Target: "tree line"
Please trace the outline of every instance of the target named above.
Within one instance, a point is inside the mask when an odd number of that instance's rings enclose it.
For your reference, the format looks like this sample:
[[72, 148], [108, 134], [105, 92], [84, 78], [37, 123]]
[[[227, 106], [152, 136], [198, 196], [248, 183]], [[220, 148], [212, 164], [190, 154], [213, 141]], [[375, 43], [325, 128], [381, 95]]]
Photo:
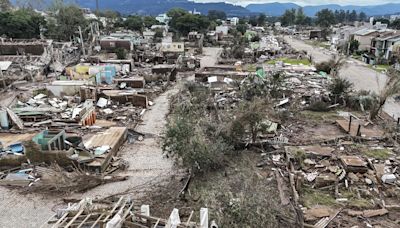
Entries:
[[323, 9], [317, 12], [314, 19], [305, 15], [302, 8], [297, 8], [299, 9], [294, 9], [286, 10], [284, 14], [280, 17], [280, 21], [283, 26], [298, 25], [311, 25], [315, 24], [324, 27], [328, 27], [331, 25], [339, 23], [346, 23], [358, 21], [365, 21], [368, 19], [366, 14], [363, 12], [358, 13], [354, 10], [350, 12], [349, 10], [345, 11], [346, 10], [337, 10], [333, 11], [329, 9]]

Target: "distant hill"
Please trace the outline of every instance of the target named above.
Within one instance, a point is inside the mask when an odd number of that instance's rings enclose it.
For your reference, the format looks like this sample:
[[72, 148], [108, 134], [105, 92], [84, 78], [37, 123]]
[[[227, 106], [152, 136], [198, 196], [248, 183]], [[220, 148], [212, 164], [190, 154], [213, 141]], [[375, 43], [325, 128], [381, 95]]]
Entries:
[[[166, 12], [172, 8], [178, 7], [189, 11], [195, 9], [203, 14], [208, 14], [208, 10], [216, 10], [225, 11], [228, 16], [246, 16], [251, 14], [251, 12], [243, 7], [225, 3], [197, 3], [187, 0], [99, 0], [99, 7], [102, 11], [107, 9], [117, 11], [123, 14], [132, 14], [155, 15]], [[96, 0], [64, 0], [64, 2], [72, 2], [84, 8], [96, 9]], [[41, 0], [45, 3], [44, 5], [50, 6], [51, 0]], [[19, 0], [11, 0], [11, 2], [15, 4]]]
[[[365, 6], [358, 6], [354, 5], [342, 6], [334, 4], [323, 5], [313, 6], [307, 6], [303, 7], [305, 14], [312, 17], [319, 11], [327, 8], [333, 10], [350, 10], [348, 11], [356, 10], [358, 13], [362, 11], [363, 12], [370, 16], [389, 14], [394, 14], [399, 12], [400, 7], [400, 3], [392, 3], [388, 4], [377, 5]], [[251, 4], [246, 7], [248, 10], [254, 13], [265, 13], [271, 16], [280, 16], [288, 9], [297, 8], [295, 9], [302, 7], [293, 3], [266, 3], [264, 4]]]

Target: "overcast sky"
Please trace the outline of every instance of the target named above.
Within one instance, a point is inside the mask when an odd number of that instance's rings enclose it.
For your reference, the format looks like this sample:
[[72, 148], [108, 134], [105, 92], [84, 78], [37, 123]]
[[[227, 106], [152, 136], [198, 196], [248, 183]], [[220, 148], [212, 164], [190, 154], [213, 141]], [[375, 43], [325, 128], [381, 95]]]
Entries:
[[190, 1], [201, 2], [226, 2], [234, 4], [239, 5], [245, 6], [251, 3], [258, 3], [279, 2], [292, 2], [303, 6], [306, 5], [316, 5], [329, 4], [350, 5], [375, 5], [389, 3], [400, 3], [400, 0], [297, 0], [293, 1], [283, 0], [192, 0]]

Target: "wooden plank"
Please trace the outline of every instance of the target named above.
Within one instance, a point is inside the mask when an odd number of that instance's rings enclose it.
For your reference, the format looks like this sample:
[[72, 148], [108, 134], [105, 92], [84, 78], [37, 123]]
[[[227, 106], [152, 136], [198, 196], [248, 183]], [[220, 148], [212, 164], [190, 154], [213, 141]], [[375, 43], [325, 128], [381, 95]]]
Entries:
[[66, 212], [52, 227], [52, 228], [56, 228], [60, 226], [59, 225], [63, 224], [65, 222], [63, 220], [68, 216], [69, 212]]
[[113, 208], [109, 213], [103, 220], [103, 222], [107, 222], [106, 221], [115, 211], [117, 209], [124, 198], [125, 197], [120, 197], [120, 198]]
[[288, 205], [290, 202], [288, 198], [285, 194], [282, 185], [283, 187], [283, 182], [282, 177], [281, 177], [279, 172], [277, 171], [279, 170], [275, 170], [275, 175], [277, 182], [278, 189], [280, 197], [281, 203], [283, 205]]
[[155, 224], [153, 228], [157, 228], [158, 225], [160, 221], [160, 219], [158, 219]]
[[83, 221], [79, 224], [77, 228], [78, 228], [82, 227], [83, 223], [84, 225], [85, 223], [92, 215], [93, 214], [88, 214]]
[[80, 215], [84, 212], [84, 208], [83, 208], [79, 210], [77, 214], [73, 217], [65, 227], [65, 228], [69, 228]]
[[22, 120], [19, 117], [19, 116], [14, 113], [11, 109], [7, 108], [6, 109], [7, 112], [10, 117], [10, 118], [15, 124], [18, 128], [19, 129], [24, 129], [24, 125]]
[[189, 226], [191, 219], [194, 213], [194, 211], [191, 211], [191, 213], [186, 223], [187, 226]]
[[94, 228], [101, 219], [105, 214], [104, 213], [100, 215], [95, 222], [94, 222], [90, 228]]

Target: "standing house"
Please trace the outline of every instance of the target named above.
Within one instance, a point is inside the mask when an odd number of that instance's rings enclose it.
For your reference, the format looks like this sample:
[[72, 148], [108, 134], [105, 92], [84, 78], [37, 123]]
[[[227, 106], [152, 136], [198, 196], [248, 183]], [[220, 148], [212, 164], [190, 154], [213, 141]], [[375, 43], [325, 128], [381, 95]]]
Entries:
[[394, 49], [397, 45], [400, 45], [400, 33], [390, 32], [392, 33], [387, 33], [375, 38], [372, 40], [371, 49], [371, 53], [373, 53], [376, 57], [380, 59], [384, 59], [390, 61], [392, 60]]
[[353, 33], [353, 39], [358, 41], [359, 43], [359, 47], [358, 49], [362, 51], [369, 51], [371, 47], [371, 44], [372, 40], [380, 33], [376, 30], [372, 29], [362, 29]]
[[171, 19], [168, 15], [164, 13], [165, 14], [158, 14], [160, 15], [156, 16], [156, 20], [161, 23], [166, 24], [168, 24]]

